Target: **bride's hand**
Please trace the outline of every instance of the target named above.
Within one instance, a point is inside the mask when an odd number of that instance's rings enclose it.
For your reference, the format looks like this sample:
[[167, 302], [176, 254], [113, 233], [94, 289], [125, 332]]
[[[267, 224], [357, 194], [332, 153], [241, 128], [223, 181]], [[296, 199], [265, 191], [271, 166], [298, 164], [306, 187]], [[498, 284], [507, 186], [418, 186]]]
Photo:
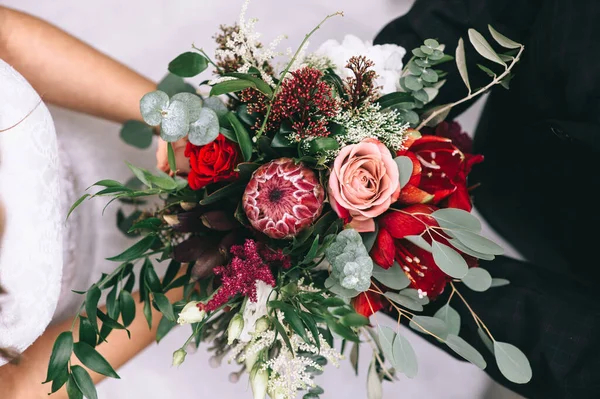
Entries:
[[[184, 152], [188, 142], [187, 136], [171, 144], [173, 145], [175, 157], [177, 173], [188, 173], [190, 170], [189, 161]], [[156, 154], [157, 164], [157, 169], [162, 170], [163, 172], [170, 173], [170, 168], [168, 162], [168, 143], [159, 137], [159, 140]]]

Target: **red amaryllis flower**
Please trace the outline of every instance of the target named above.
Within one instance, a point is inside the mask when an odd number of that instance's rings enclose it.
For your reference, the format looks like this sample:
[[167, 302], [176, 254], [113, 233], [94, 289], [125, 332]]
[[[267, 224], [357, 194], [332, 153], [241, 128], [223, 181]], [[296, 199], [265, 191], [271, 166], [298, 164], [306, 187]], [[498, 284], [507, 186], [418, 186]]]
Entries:
[[[411, 282], [411, 287], [420, 290], [431, 299], [435, 299], [444, 289], [446, 284], [451, 278], [442, 271], [436, 264], [431, 253], [407, 240], [405, 236], [418, 235], [424, 233], [427, 227], [438, 226], [436, 221], [429, 215], [439, 208], [427, 205], [416, 204], [399, 211], [389, 212], [380, 218], [378, 236], [370, 254], [376, 264], [385, 269], [393, 267], [395, 261], [399, 264]], [[476, 259], [463, 254], [462, 255], [470, 266], [476, 266]], [[444, 237], [436, 235], [435, 240], [444, 244], [449, 245]], [[427, 242], [431, 243], [431, 239], [427, 233], [422, 236]]]
[[452, 121], [451, 122], [443, 121], [433, 128], [429, 127], [423, 127], [420, 132], [424, 135], [433, 135], [446, 138], [451, 139], [453, 144], [461, 151], [464, 153], [472, 153], [473, 143], [472, 139], [466, 132], [462, 131], [462, 128], [458, 122]]
[[462, 153], [453, 143], [451, 139], [443, 137], [427, 135], [417, 138], [419, 133], [413, 130], [412, 138], [407, 144], [407, 149], [397, 153], [408, 157], [413, 161], [413, 173], [408, 183], [400, 192], [399, 202], [410, 205], [411, 204], [424, 203], [439, 204], [443, 201], [445, 206], [471, 211], [472, 206], [467, 186], [467, 176], [470, 172], [473, 165], [483, 161], [483, 156]]
[[368, 291], [361, 293], [352, 300], [352, 304], [356, 312], [366, 317], [369, 317], [383, 308], [384, 304], [383, 300], [381, 295], [374, 292]]
[[190, 166], [188, 177], [189, 186], [194, 190], [198, 190], [209, 184], [224, 181], [230, 181], [236, 179], [239, 174], [233, 170], [241, 160], [241, 156], [239, 148], [236, 144], [228, 140], [223, 135], [219, 134], [219, 136], [212, 142], [203, 146], [196, 146], [188, 142], [185, 151], [185, 156], [189, 158]]
[[301, 163], [296, 164], [292, 158], [280, 158], [263, 165], [256, 170], [247, 186], [242, 199], [243, 208], [250, 222], [254, 228], [272, 238], [279, 239], [291, 238], [313, 223], [321, 213], [325, 196], [324, 191], [314, 171], [308, 168]]

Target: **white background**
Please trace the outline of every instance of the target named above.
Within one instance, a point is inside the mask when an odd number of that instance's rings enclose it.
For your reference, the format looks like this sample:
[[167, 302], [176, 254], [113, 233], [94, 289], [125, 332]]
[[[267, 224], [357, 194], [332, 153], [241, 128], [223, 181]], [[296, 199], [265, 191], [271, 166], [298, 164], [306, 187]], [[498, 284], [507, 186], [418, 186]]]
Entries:
[[[3, 0], [1, 4], [28, 12], [51, 22], [157, 82], [164, 76], [168, 62], [181, 52], [188, 51], [192, 43], [212, 54], [214, 47], [212, 37], [220, 25], [236, 22], [242, 0], [217, 1], [201, 0]], [[170, 367], [171, 353], [185, 341], [189, 332], [187, 328], [175, 329], [159, 346], [152, 346], [119, 370], [122, 380], [108, 380], [98, 385], [100, 399], [191, 397], [195, 398], [250, 398], [251, 394], [244, 375], [238, 384], [228, 383], [228, 374], [236, 368], [228, 365], [218, 369], [210, 368], [205, 348], [201, 348], [197, 354], [189, 355], [185, 363], [178, 369]], [[302, 39], [324, 16], [338, 10], [344, 11], [345, 17], [328, 21], [311, 39], [312, 49], [325, 40], [331, 38], [342, 39], [348, 32], [369, 41], [389, 21], [405, 13], [413, 2], [405, 0], [372, 0], [368, 1], [346, 0], [301, 0], [297, 1], [253, 0], [247, 16], [259, 18], [258, 31], [264, 33], [264, 43], [283, 33], [290, 37], [283, 45], [295, 48]], [[385, 383], [384, 398], [514, 398], [518, 397], [493, 382], [481, 371], [469, 364], [457, 361], [424, 341], [411, 331], [404, 330], [419, 356], [419, 376], [411, 381], [402, 376], [394, 385]], [[72, 155], [86, 185], [103, 178], [111, 178], [124, 181], [130, 177], [123, 159], [151, 169], [154, 164], [153, 149], [142, 151], [124, 146], [118, 137], [119, 125], [55, 108], [51, 109], [61, 140], [73, 140], [80, 144], [81, 152]], [[318, 382], [325, 388], [324, 398], [366, 398], [366, 370], [371, 357], [366, 347], [360, 355], [360, 375], [355, 377], [347, 360], [338, 370], [330, 366]], [[114, 226], [115, 208], [107, 212], [101, 221], [94, 274], [112, 267], [104, 259], [128, 245]], [[472, 131], [482, 104], [478, 104], [460, 118], [465, 130]], [[101, 212], [101, 204], [93, 204], [84, 209], [88, 212]], [[392, 325], [393, 321], [380, 314], [378, 322]], [[79, 71], [88, 74], [94, 71]]]

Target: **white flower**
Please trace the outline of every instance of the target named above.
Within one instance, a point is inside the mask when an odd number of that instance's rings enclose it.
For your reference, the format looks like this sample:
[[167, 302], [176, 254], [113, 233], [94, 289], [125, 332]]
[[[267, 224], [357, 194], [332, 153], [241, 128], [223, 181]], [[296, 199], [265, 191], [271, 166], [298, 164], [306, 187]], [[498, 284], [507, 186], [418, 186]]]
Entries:
[[179, 324], [187, 324], [196, 323], [202, 321], [206, 317], [206, 313], [204, 310], [200, 310], [197, 306], [199, 302], [195, 301], [192, 301], [185, 305], [185, 306], [179, 314], [177, 322]]
[[228, 340], [228, 344], [231, 345], [240, 335], [244, 327], [244, 321], [242, 316], [239, 313], [234, 315], [234, 316], [230, 321], [227, 332]]
[[250, 383], [252, 390], [254, 399], [265, 399], [267, 393], [267, 389], [269, 380], [269, 374], [267, 370], [259, 364], [255, 364], [253, 368], [250, 373]]
[[173, 366], [177, 366], [181, 365], [184, 361], [186, 357], [187, 353], [184, 349], [179, 349], [173, 353], [173, 357], [172, 364]]
[[342, 43], [332, 39], [323, 43], [315, 53], [315, 55], [325, 56], [330, 59], [335, 66], [335, 70], [343, 79], [353, 76], [352, 72], [344, 66], [352, 56], [364, 56], [375, 63], [373, 68], [379, 76], [376, 81], [377, 85], [382, 87], [382, 94], [386, 94], [400, 90], [399, 81], [403, 69], [402, 59], [407, 51], [403, 48], [394, 44], [374, 45], [369, 41], [363, 41], [357, 37], [352, 35], [346, 35]]
[[274, 295], [271, 295], [273, 288], [269, 285], [260, 280], [256, 280], [257, 297], [257, 301], [255, 302], [249, 300], [246, 304], [243, 314], [243, 320], [244, 326], [238, 338], [239, 342], [250, 342], [255, 331], [257, 321], [268, 313], [267, 306], [267, 301], [276, 299]]

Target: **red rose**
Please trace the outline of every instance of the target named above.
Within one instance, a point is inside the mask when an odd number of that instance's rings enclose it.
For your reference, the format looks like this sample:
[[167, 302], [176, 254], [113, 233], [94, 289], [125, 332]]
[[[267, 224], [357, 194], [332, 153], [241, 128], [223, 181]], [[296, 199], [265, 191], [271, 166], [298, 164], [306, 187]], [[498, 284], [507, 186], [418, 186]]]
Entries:
[[[399, 212], [395, 211], [389, 212], [379, 219], [379, 230], [377, 239], [370, 254], [375, 263], [380, 267], [387, 269], [398, 266], [394, 265], [394, 261], [398, 263], [411, 282], [411, 287], [420, 290], [433, 300], [443, 292], [447, 282], [451, 280], [435, 263], [432, 253], [414, 244], [404, 237], [423, 234], [428, 226], [438, 226], [437, 222], [429, 215], [439, 208], [427, 205], [417, 204], [408, 207]], [[461, 254], [470, 267], [477, 267], [477, 260], [469, 255]], [[436, 236], [436, 241], [449, 245], [443, 237]], [[427, 233], [422, 236], [427, 242], [431, 243], [431, 238]]]
[[190, 187], [194, 190], [200, 189], [211, 183], [234, 180], [238, 177], [238, 173], [234, 171], [241, 158], [241, 154], [237, 145], [227, 139], [220, 133], [216, 140], [203, 146], [196, 146], [188, 142], [185, 151], [185, 156], [189, 158], [190, 166], [190, 171], [188, 175], [188, 182]]
[[409, 149], [397, 153], [409, 157], [413, 162], [413, 173], [407, 185], [401, 189], [399, 202], [408, 205], [420, 203], [428, 203], [436, 205], [444, 200], [444, 207], [451, 207], [470, 211], [472, 206], [467, 186], [467, 176], [470, 172], [473, 165], [483, 161], [483, 156], [479, 155], [466, 154], [459, 150], [450, 138], [428, 135], [418, 138], [418, 132], [414, 131], [413, 139], [406, 143]]

